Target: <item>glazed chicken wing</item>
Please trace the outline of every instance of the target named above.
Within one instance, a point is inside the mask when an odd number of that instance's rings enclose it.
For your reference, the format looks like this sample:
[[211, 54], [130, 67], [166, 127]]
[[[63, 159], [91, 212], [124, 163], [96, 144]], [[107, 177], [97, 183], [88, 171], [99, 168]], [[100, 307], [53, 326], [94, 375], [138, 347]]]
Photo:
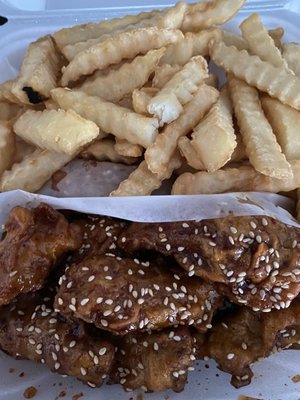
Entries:
[[114, 347], [109, 341], [92, 337], [87, 332], [83, 323], [68, 323], [53, 310], [51, 297], [43, 297], [37, 292], [19, 296], [9, 305], [0, 307], [0, 347], [9, 354], [18, 359], [26, 359], [46, 364], [51, 371], [76, 377], [93, 387], [100, 386], [111, 368], [114, 357]]
[[210, 332], [206, 336], [202, 335], [196, 335], [197, 356], [200, 358], [209, 357], [215, 359], [221, 370], [232, 374], [232, 384], [237, 387], [243, 386], [249, 384], [253, 375], [250, 367], [252, 363], [260, 359], [268, 356], [278, 349], [283, 349], [292, 347], [299, 344], [300, 337], [299, 333], [300, 329], [300, 300], [295, 299], [289, 308], [280, 311], [274, 310], [269, 313], [253, 312], [250, 308], [243, 307], [215, 322]]
[[26, 293], [40, 289], [44, 284], [46, 278], [50, 272], [70, 251], [74, 251], [80, 247], [81, 239], [81, 233], [78, 227], [68, 222], [61, 213], [42, 203], [38, 208], [28, 209], [21, 207], [15, 207], [10, 213], [5, 228], [5, 234], [4, 238], [0, 243], [0, 305], [7, 304], [20, 293]]
[[191, 278], [187, 277], [181, 268], [145, 261], [120, 258], [112, 254], [100, 257], [88, 258], [67, 268], [65, 275], [61, 280], [61, 284], [55, 300], [55, 308], [68, 319], [78, 318], [90, 323], [94, 323], [98, 328], [109, 331], [115, 334], [125, 334], [131, 331], [137, 331], [156, 330], [175, 325], [193, 325], [200, 331], [205, 331], [211, 327], [210, 323], [215, 310], [221, 305], [222, 299], [216, 292], [210, 283], [206, 283], [197, 277]]
[[187, 327], [180, 327], [173, 330], [166, 330], [156, 333], [138, 335], [128, 334], [120, 339], [117, 346], [116, 363], [111, 375], [111, 383], [121, 383], [126, 390], [130, 391], [138, 388], [142, 388], [146, 391], [163, 391], [171, 388], [176, 392], [182, 391], [187, 379], [187, 371], [192, 368], [195, 358], [194, 354], [196, 350], [193, 345], [194, 341]]
[[272, 308], [283, 309], [289, 306], [291, 302], [300, 292], [300, 230], [294, 227], [290, 227], [269, 217], [254, 216], [246, 216], [196, 221], [164, 223], [132, 223], [121, 235], [118, 243], [127, 253], [132, 254], [141, 249], [155, 250], [166, 256], [173, 256], [177, 261], [187, 272], [189, 276], [197, 275], [209, 282], [217, 283], [217, 290], [235, 303], [252, 307], [254, 311], [264, 310], [269, 312]]

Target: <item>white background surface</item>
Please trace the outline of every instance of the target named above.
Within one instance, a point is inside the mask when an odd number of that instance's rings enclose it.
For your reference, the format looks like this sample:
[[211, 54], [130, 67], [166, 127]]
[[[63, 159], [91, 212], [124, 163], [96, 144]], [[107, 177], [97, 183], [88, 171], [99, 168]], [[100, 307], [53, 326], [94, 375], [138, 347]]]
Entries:
[[[168, 0], [163, 1], [157, 0], [142, 1], [132, 0], [112, 0], [108, 2], [93, 0], [32, 0], [1, 0], [0, 5], [0, 14], [9, 18], [8, 23], [0, 27], [0, 82], [17, 75], [25, 49], [29, 42], [44, 34], [54, 31], [62, 27], [84, 22], [99, 20], [129, 13], [136, 13], [144, 9], [149, 9], [149, 5], [159, 6], [173, 3]], [[229, 384], [230, 376], [217, 370], [213, 361], [207, 362], [200, 362], [195, 372], [189, 374], [189, 382], [184, 392], [176, 395], [172, 392], [144, 395], [143, 400], [201, 400], [236, 400], [243, 395], [265, 400], [298, 400], [300, 396], [300, 383], [292, 382], [291, 377], [300, 373], [300, 352], [294, 351], [286, 351], [275, 355], [262, 362], [255, 364], [254, 369], [254, 377], [251, 385], [241, 389], [235, 389]], [[38, 392], [34, 399], [54, 400], [62, 391], [66, 391], [66, 396], [61, 399], [72, 399], [73, 394], [84, 393], [83, 400], [121, 400], [136, 399], [139, 392], [131, 394], [125, 393], [119, 385], [109, 387], [105, 385], [100, 389], [91, 389], [71, 378], [63, 378], [48, 371], [46, 367], [23, 361], [16, 361], [0, 352], [0, 400], [12, 400], [23, 399], [23, 392], [27, 387], [32, 385], [37, 388]], [[231, 22], [227, 26], [235, 30], [241, 20], [251, 12], [260, 12], [266, 25], [271, 28], [282, 26], [286, 29], [285, 41], [300, 41], [300, 0], [289, 1], [251, 0], [243, 11]], [[19, 377], [20, 372], [25, 372], [25, 377]], [[9, 373], [9, 368], [15, 368], [14, 372]], [[94, 10], [96, 6], [105, 8]], [[84, 3], [85, 9], [80, 9]]]

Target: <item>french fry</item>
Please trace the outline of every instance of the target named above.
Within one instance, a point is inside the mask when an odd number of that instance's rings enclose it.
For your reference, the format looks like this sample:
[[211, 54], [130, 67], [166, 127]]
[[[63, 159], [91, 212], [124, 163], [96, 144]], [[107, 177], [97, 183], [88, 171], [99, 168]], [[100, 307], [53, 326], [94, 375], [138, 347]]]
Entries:
[[263, 174], [280, 179], [290, 178], [292, 174], [291, 168], [280, 148], [271, 126], [265, 116], [260, 103], [259, 95], [256, 89], [247, 85], [246, 83], [235, 78], [229, 77], [228, 83], [232, 101], [234, 106], [235, 113], [243, 140], [246, 147], [246, 152], [251, 163], [257, 171]]
[[93, 46], [86, 50], [80, 53], [64, 68], [61, 82], [63, 86], [67, 86], [70, 81], [75, 81], [81, 76], [91, 74], [97, 69], [102, 70], [112, 64], [116, 64], [120, 62], [124, 59], [130, 59], [139, 54], [144, 54], [152, 49], [156, 49], [169, 44], [174, 43], [183, 38], [183, 34], [179, 30], [163, 29], [154, 27], [150, 28], [138, 29], [132, 31], [124, 32]]
[[127, 95], [117, 102], [117, 105], [128, 109], [134, 111], [132, 97], [132, 93], [128, 95]]
[[105, 139], [101, 139], [94, 142], [82, 151], [81, 156], [86, 159], [94, 158], [98, 161], [109, 161], [118, 163], [122, 163], [130, 165], [135, 163], [139, 159], [134, 157], [127, 157], [123, 156], [116, 152], [115, 147], [115, 140], [106, 138]]
[[125, 63], [117, 70], [113, 70], [106, 75], [97, 74], [93, 77], [86, 79], [82, 85], [76, 88], [90, 95], [102, 97], [102, 98], [113, 102], [117, 102], [130, 93], [132, 93], [134, 89], [142, 87], [148, 80], [150, 75], [154, 72], [156, 66], [166, 50], [162, 48], [157, 50], [151, 50], [144, 56], [137, 57], [130, 63]]
[[39, 103], [50, 97], [50, 90], [57, 86], [57, 82], [60, 74], [61, 64], [60, 56], [56, 50], [53, 39], [50, 35], [47, 35], [30, 44], [26, 52], [21, 69], [20, 74], [14, 82], [11, 91], [23, 104], [34, 104]]
[[90, 96], [82, 92], [61, 88], [57, 88], [52, 90], [51, 94], [53, 99], [58, 103], [60, 107], [66, 110], [71, 109], [83, 117], [96, 123], [103, 132], [110, 133], [121, 139], [125, 139], [134, 144], [138, 144], [144, 147], [149, 146], [155, 139], [158, 133], [158, 121], [154, 118], [149, 118], [138, 114], [128, 109], [119, 106], [95, 96]]
[[193, 130], [192, 137], [193, 139], [191, 143], [198, 154], [206, 170], [210, 172], [219, 169], [229, 161], [237, 144], [233, 124], [233, 113], [232, 106], [227, 87], [225, 86], [221, 92], [219, 98], [206, 115]]
[[213, 39], [220, 40], [222, 36], [221, 30], [217, 29], [212, 29], [210, 30], [205, 30], [195, 33], [191, 32], [187, 32], [182, 40], [175, 44], [172, 44], [168, 46], [165, 53], [160, 62], [162, 64], [179, 65], [183, 66], [188, 62], [191, 57], [198, 55], [207, 56], [209, 53], [208, 43]]
[[244, 4], [246, 0], [212, 0], [214, 1], [200, 2], [200, 1], [194, 4], [189, 5], [183, 21], [182, 28], [183, 32], [194, 31], [199, 31], [210, 27], [216, 25], [220, 25], [224, 23], [230, 19], [241, 9]]
[[[231, 31], [229, 31], [225, 29], [221, 30], [224, 43], [228, 46], [234, 46], [239, 50], [249, 50], [249, 47], [247, 41], [241, 36]], [[281, 39], [284, 33], [284, 30], [280, 27], [276, 28], [268, 31], [269, 36], [274, 40], [275, 46], [281, 49], [282, 45], [281, 44]]]
[[149, 170], [147, 166], [146, 161], [142, 161], [136, 170], [133, 171], [127, 179], [120, 183], [119, 187], [117, 189], [110, 193], [110, 196], [140, 196], [149, 195], [155, 190], [159, 188], [165, 179], [169, 179], [173, 172], [175, 170], [180, 167], [181, 163], [181, 158], [178, 152], [175, 152], [172, 156], [168, 165], [167, 171], [163, 174], [154, 174]]
[[272, 97], [278, 98], [283, 103], [300, 110], [300, 80], [295, 76], [290, 73], [283, 67], [275, 67], [271, 64], [262, 60], [257, 56], [252, 56], [245, 50], [239, 51], [233, 46], [227, 46], [222, 42], [216, 42], [211, 45], [210, 51], [211, 57], [216, 64], [224, 68], [226, 72], [231, 73], [241, 80], [245, 80], [250, 86], [253, 86], [264, 92], [266, 92]]
[[136, 23], [125, 27], [121, 29], [101, 35], [100, 37], [94, 38], [88, 40], [65, 46], [62, 50], [62, 52], [69, 61], [72, 61], [76, 55], [83, 51], [87, 50], [91, 47], [99, 44], [106, 40], [115, 36], [122, 32], [126, 32], [130, 31], [134, 29], [150, 27], [154, 27], [170, 29], [175, 29], [179, 28], [182, 24], [183, 19], [186, 8], [186, 4], [182, 2], [175, 4], [175, 7], [170, 7], [158, 13], [151, 18], [143, 19]]
[[161, 64], [163, 65], [160, 65], [155, 68], [155, 73], [152, 82], [152, 86], [159, 89], [162, 89], [165, 84], [178, 72], [182, 69], [179, 65]]
[[9, 169], [13, 163], [14, 158], [15, 146], [15, 136], [13, 132], [9, 123], [5, 121], [0, 121], [0, 177], [1, 177], [5, 170]]
[[197, 170], [205, 170], [205, 169], [204, 165], [194, 147], [192, 146], [191, 141], [188, 137], [184, 136], [178, 139], [178, 148], [180, 152], [185, 159], [188, 165], [193, 168]]
[[147, 109], [148, 105], [150, 101], [159, 91], [159, 89], [150, 87], [144, 87], [140, 89], [135, 89], [132, 94], [132, 100], [133, 108], [135, 112], [143, 115], [150, 116], [150, 115]]
[[18, 163], [19, 163], [26, 157], [30, 154], [32, 154], [36, 149], [37, 148], [17, 137], [17, 139], [15, 145], [15, 151], [13, 160], [13, 164]]
[[259, 15], [255, 13], [251, 15], [240, 24], [240, 28], [242, 33], [243, 38], [247, 41], [250, 51], [260, 57], [264, 61], [270, 62], [273, 66], [277, 67], [281, 67], [289, 70], [287, 63], [282, 56], [280, 50], [276, 46], [272, 38], [265, 27], [262, 23]]
[[154, 143], [148, 147], [145, 153], [145, 157], [149, 170], [155, 173], [163, 173], [167, 170], [170, 159], [176, 148], [179, 138], [188, 134], [197, 124], [213, 104], [217, 101], [219, 93], [217, 90], [205, 84], [202, 84], [194, 95], [191, 101], [185, 105], [182, 113], [177, 120], [166, 126], [162, 133], [158, 135]]
[[122, 29], [126, 28], [127, 26], [135, 24], [141, 21], [141, 20], [148, 19], [156, 15], [161, 11], [158, 10], [154, 10], [150, 12], [142, 12], [137, 15], [130, 15], [118, 18], [114, 18], [109, 20], [102, 21], [99, 23], [92, 23], [77, 25], [70, 28], [64, 28], [56, 32], [54, 35], [55, 40], [58, 46], [62, 50], [66, 45], [73, 44], [83, 41], [86, 41], [93, 38], [97, 38], [102, 35], [106, 34]]
[[201, 82], [208, 77], [208, 69], [206, 60], [201, 56], [195, 56], [186, 65], [167, 82], [158, 94], [151, 99], [147, 108], [149, 113], [153, 115], [159, 119], [161, 125], [172, 122], [180, 115], [183, 110], [182, 106], [191, 100], [193, 95], [197, 90]]
[[14, 83], [14, 81], [12, 80], [8, 80], [0, 84], [0, 101], [3, 102], [9, 102], [19, 104], [21, 103], [19, 99], [11, 92], [12, 87]]
[[32, 144], [43, 149], [65, 154], [72, 156], [79, 152], [82, 147], [95, 139], [99, 133], [99, 129], [96, 124], [83, 118], [72, 110], [65, 111], [61, 110], [48, 110], [40, 111], [28, 110], [14, 123], [14, 130], [17, 135]]
[[295, 160], [291, 162], [292, 173], [293, 171], [292, 177], [285, 179], [279, 179], [261, 174], [252, 167], [248, 166], [242, 166], [239, 168], [227, 168], [218, 170], [212, 173], [201, 171], [194, 174], [190, 173], [186, 173], [179, 176], [175, 182], [172, 189], [172, 194], [181, 195], [187, 194], [191, 195], [198, 194], [213, 194], [229, 192], [252, 191], [278, 193], [278, 192], [294, 190], [300, 186], [300, 160]]
[[10, 119], [15, 117], [20, 110], [20, 106], [19, 105], [7, 102], [0, 102], [0, 120], [10, 120]]
[[131, 157], [138, 157], [142, 156], [143, 152], [143, 148], [137, 144], [133, 144], [127, 141], [128, 140], [120, 139], [116, 138], [115, 149], [118, 154], [122, 156]]
[[283, 46], [283, 56], [284, 58], [287, 62], [290, 69], [298, 76], [300, 76], [300, 44], [296, 43], [285, 43]]
[[12, 166], [11, 170], [4, 172], [0, 180], [0, 192], [18, 189], [24, 190], [30, 192], [36, 192], [49, 180], [54, 173], [60, 169], [71, 160], [71, 156], [64, 154], [57, 153], [46, 150], [37, 149], [32, 153], [27, 156], [19, 163]]
[[300, 121], [300, 112], [288, 106], [283, 104], [277, 100], [266, 96], [262, 96], [261, 101], [265, 113], [271, 125], [284, 154], [288, 160], [300, 159], [300, 137], [299, 133]]

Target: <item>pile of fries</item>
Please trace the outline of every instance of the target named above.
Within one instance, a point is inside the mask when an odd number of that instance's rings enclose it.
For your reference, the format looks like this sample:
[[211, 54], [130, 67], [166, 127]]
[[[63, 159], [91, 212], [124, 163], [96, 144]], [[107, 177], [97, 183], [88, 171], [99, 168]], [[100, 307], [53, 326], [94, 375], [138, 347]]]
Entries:
[[[247, 0], [214, 0], [192, 4], [180, 2], [173, 7], [110, 20], [67, 28], [41, 38], [29, 46], [25, 55], [19, 77], [0, 84], [0, 191], [20, 189], [37, 192], [55, 172], [76, 157], [92, 158], [137, 165], [133, 173], [112, 192], [112, 196], [135, 195], [149, 195], [173, 174], [176, 178], [171, 194], [206, 194], [233, 191], [267, 191], [274, 192], [291, 191], [300, 187], [300, 82], [300, 44], [282, 42], [283, 28], [267, 30], [258, 14], [253, 14], [243, 21], [238, 35], [218, 27], [236, 14]], [[227, 77], [226, 83], [221, 87], [216, 76], [208, 70], [209, 61], [224, 69]]]

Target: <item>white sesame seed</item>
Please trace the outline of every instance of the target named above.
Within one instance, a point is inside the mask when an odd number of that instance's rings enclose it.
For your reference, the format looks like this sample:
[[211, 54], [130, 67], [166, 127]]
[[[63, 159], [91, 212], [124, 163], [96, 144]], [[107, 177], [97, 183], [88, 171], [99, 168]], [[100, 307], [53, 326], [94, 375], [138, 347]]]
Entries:
[[50, 324], [54, 324], [57, 323], [57, 319], [55, 318], [51, 318], [49, 321]]
[[252, 222], [251, 220], [250, 225], [253, 229], [256, 229], [257, 227], [256, 223], [253, 221]]
[[171, 245], [170, 244], [166, 244], [166, 250], [169, 251], [171, 250]]
[[228, 360], [230, 360], [234, 358], [235, 356], [235, 354], [233, 353], [228, 353], [226, 357], [227, 357]]
[[188, 224], [184, 222], [183, 224], [182, 222], [182, 227], [185, 228], [189, 228], [189, 224]]
[[88, 282], [92, 282], [95, 278], [94, 274], [93, 276], [92, 274], [90, 277], [89, 275]]
[[159, 347], [157, 343], [155, 342], [154, 341], [153, 348], [156, 352], [157, 351], [159, 350]]
[[104, 279], [108, 280], [112, 280], [113, 279], [112, 276], [108, 275], [104, 277], [106, 278]]
[[216, 245], [216, 243], [212, 241], [210, 241], [208, 242], [210, 246], [215, 247]]
[[81, 367], [80, 370], [81, 373], [84, 377], [87, 373], [87, 372], [85, 368], [83, 367]]
[[107, 350], [107, 348], [105, 347], [101, 348], [99, 351], [99, 355], [102, 356], [106, 354]]
[[182, 252], [184, 249], [184, 247], [180, 246], [176, 249], [180, 252]]
[[60, 367], [60, 363], [58, 362], [56, 362], [54, 366], [55, 370], [58, 370]]
[[9, 275], [11, 277], [15, 276], [16, 275], [18, 271], [14, 270], [16, 271], [12, 271]]

